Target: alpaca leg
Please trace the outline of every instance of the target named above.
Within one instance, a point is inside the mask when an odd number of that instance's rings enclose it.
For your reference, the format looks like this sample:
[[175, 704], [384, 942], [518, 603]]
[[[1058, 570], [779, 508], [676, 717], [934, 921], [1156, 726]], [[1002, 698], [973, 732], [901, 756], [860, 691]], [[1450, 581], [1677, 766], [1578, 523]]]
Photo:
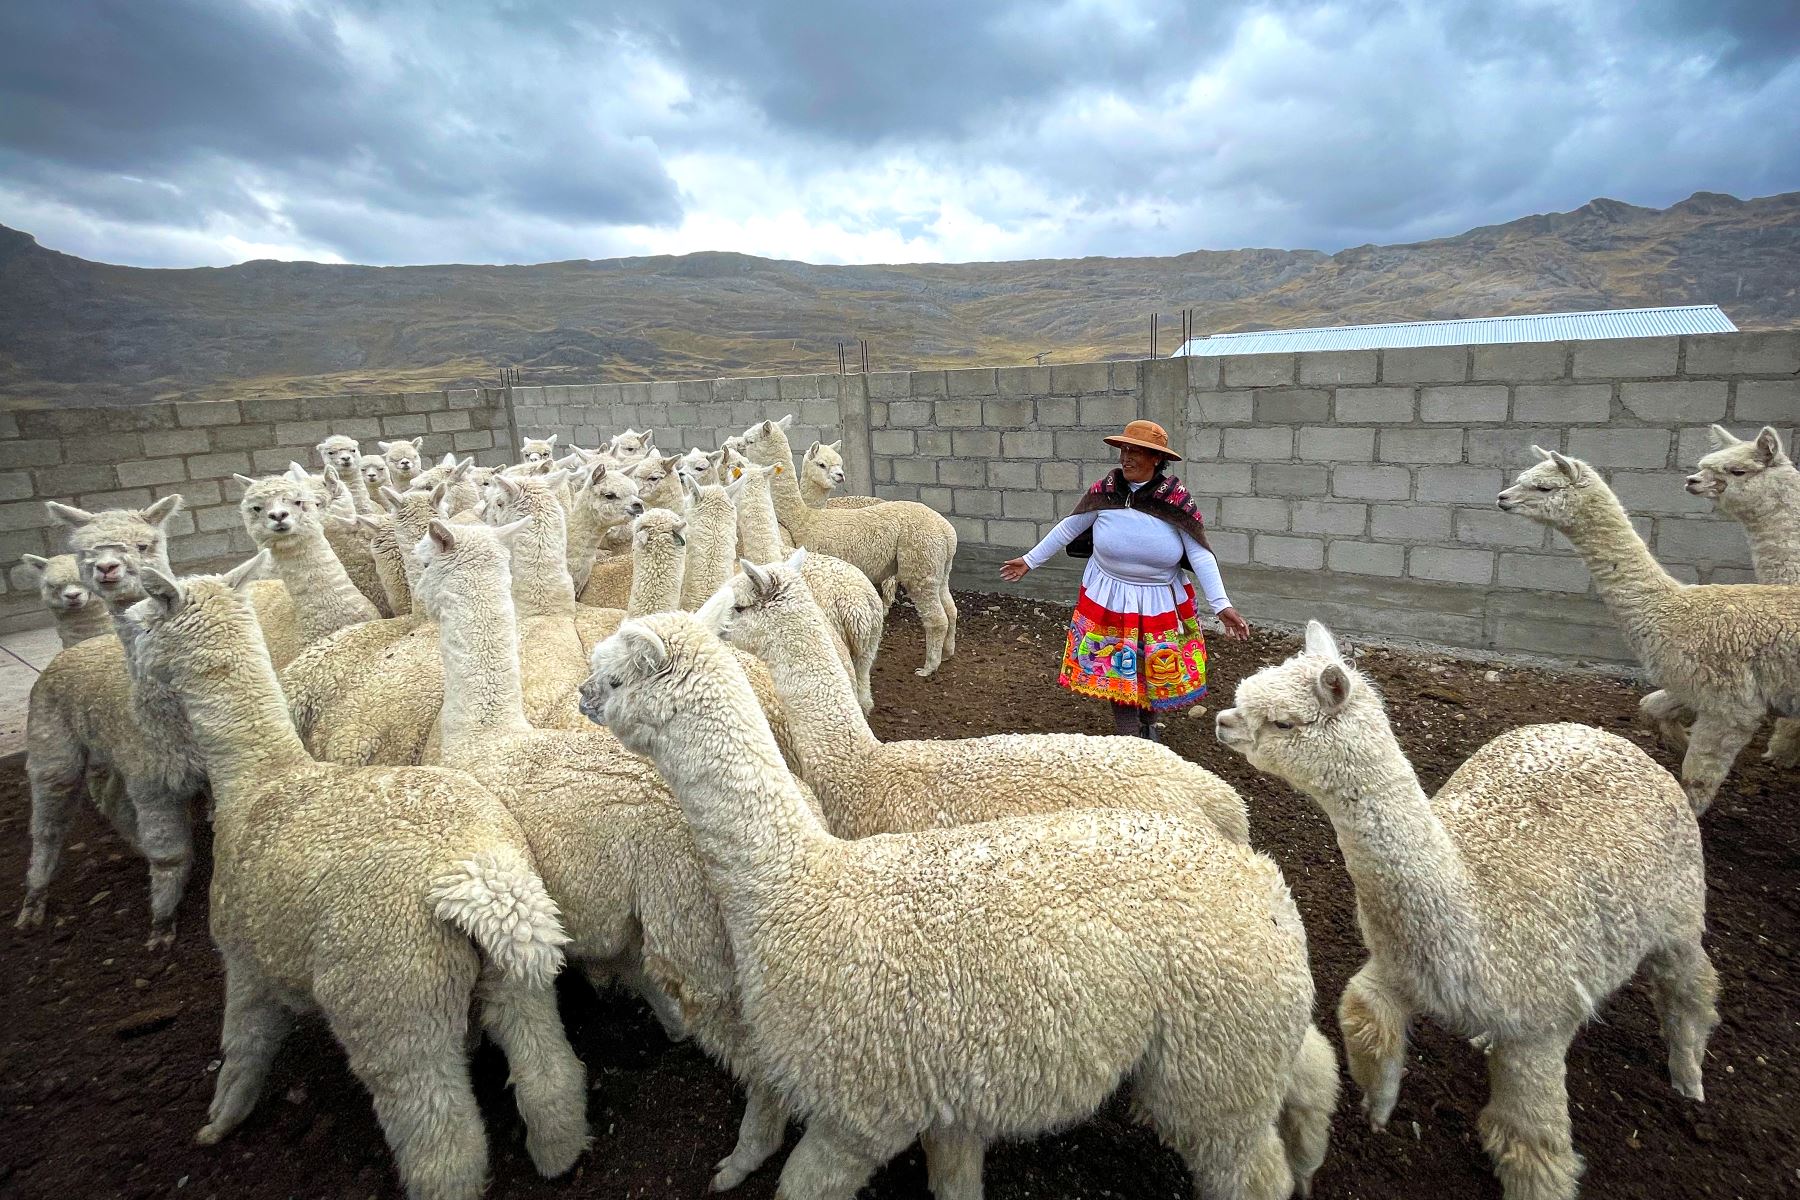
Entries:
[[1689, 742], [1689, 727], [1695, 718], [1695, 713], [1667, 691], [1658, 690], [1644, 697], [1639, 703], [1639, 714], [1656, 730], [1663, 745], [1672, 753], [1685, 755]]
[[1572, 1147], [1565, 1079], [1565, 1057], [1571, 1035], [1563, 1034], [1530, 1042], [1496, 1042], [1489, 1055], [1490, 1100], [1477, 1119], [1483, 1145], [1494, 1163], [1507, 1200], [1574, 1200], [1583, 1163]]
[[293, 1024], [293, 1017], [261, 972], [246, 956], [225, 956], [226, 991], [221, 1040], [222, 1060], [208, 1114], [208, 1123], [198, 1132], [196, 1140], [203, 1145], [214, 1145], [235, 1129], [251, 1112], [258, 1101], [274, 1057]]
[[899, 583], [898, 578], [890, 575], [879, 584], [878, 589], [883, 602], [884, 612], [891, 609], [897, 598]]
[[948, 621], [943, 651], [945, 659], [955, 655], [958, 611], [952, 595], [949, 583], [950, 573], [950, 564], [945, 562], [940, 575], [940, 598]]
[[138, 828], [136, 811], [130, 800], [123, 777], [110, 768], [99, 768], [90, 766], [85, 774], [85, 784], [90, 801], [135, 853], [142, 853], [141, 835]]
[[814, 1117], [784, 1166], [777, 1187], [779, 1200], [851, 1200], [876, 1169], [906, 1147], [913, 1139], [912, 1135], [898, 1136], [878, 1145], [850, 1135], [834, 1126], [824, 1117]]
[[1739, 753], [1754, 735], [1761, 722], [1763, 713], [1740, 710], [1709, 709], [1699, 714], [1690, 731], [1689, 747], [1683, 761], [1680, 776], [1691, 807], [1697, 816], [1703, 814], [1710, 805], [1732, 768]]
[[734, 1188], [763, 1165], [782, 1146], [788, 1123], [787, 1113], [773, 1089], [761, 1083], [751, 1083], [747, 1089], [747, 1097], [736, 1144], [731, 1154], [719, 1162], [709, 1186], [709, 1191], [720, 1192]]
[[943, 603], [943, 588], [935, 575], [922, 577], [906, 576], [905, 581], [909, 593], [919, 614], [925, 637], [925, 664], [914, 672], [919, 676], [927, 677], [935, 673], [941, 665], [949, 626], [949, 619]]
[[983, 1200], [982, 1171], [985, 1149], [985, 1140], [970, 1133], [926, 1130], [920, 1139], [925, 1156], [929, 1188], [935, 1200]]
[[1371, 960], [1348, 983], [1339, 1005], [1339, 1017], [1350, 1073], [1363, 1093], [1362, 1106], [1376, 1132], [1385, 1128], [1396, 1103], [1404, 1070], [1410, 1010], [1398, 992], [1388, 985], [1378, 964]]
[[154, 951], [172, 946], [175, 938], [176, 915], [191, 869], [193, 852], [191, 815], [186, 796], [173, 794], [161, 783], [132, 781], [127, 784], [137, 814], [141, 848], [149, 864], [151, 929], [145, 948]]
[[1718, 975], [1697, 939], [1656, 950], [1646, 959], [1651, 995], [1668, 1046], [1670, 1079], [1677, 1093], [1697, 1101], [1703, 1101], [1702, 1070], [1705, 1046], [1719, 1019], [1715, 1004], [1718, 990]]
[[1776, 722], [1762, 758], [1784, 768], [1800, 767], [1800, 719], [1784, 718]]
[[1330, 1043], [1316, 1027], [1309, 1025], [1292, 1066], [1292, 1074], [1278, 1124], [1278, 1132], [1284, 1147], [1297, 1194], [1303, 1197], [1310, 1196], [1311, 1180], [1323, 1162], [1328, 1148], [1331, 1121], [1340, 1094], [1336, 1055]]
[[15, 924], [22, 929], [42, 926], [46, 913], [48, 888], [57, 874], [74, 807], [86, 772], [86, 755], [73, 745], [57, 747], [34, 743], [26, 761], [31, 793], [30, 854], [26, 879], [26, 894]]
[[690, 1035], [676, 1001], [645, 972], [641, 951], [635, 947], [618, 960], [618, 980], [647, 1004], [667, 1039], [674, 1043], [686, 1041]]
[[1295, 1192], [1297, 1184], [1291, 1172], [1283, 1145], [1273, 1126], [1264, 1126], [1246, 1137], [1233, 1141], [1222, 1140], [1216, 1133], [1190, 1146], [1176, 1145], [1192, 1173], [1196, 1196], [1213, 1200], [1285, 1200]]
[[484, 967], [481, 985], [481, 1024], [506, 1056], [517, 1105], [527, 1127], [527, 1149], [539, 1173], [549, 1179], [568, 1171], [588, 1144], [586, 1073], [567, 1041], [558, 1012], [553, 988], [528, 986], [489, 965]]

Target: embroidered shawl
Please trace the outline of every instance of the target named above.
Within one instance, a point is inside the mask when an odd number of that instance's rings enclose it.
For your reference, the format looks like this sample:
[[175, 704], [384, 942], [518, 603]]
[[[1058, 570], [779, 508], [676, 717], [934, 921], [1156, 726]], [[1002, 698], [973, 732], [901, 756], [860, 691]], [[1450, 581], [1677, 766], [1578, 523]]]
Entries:
[[[1189, 534], [1203, 547], [1210, 549], [1197, 508], [1191, 496], [1178, 477], [1159, 472], [1133, 493], [1120, 468], [1116, 468], [1092, 485], [1074, 508], [1074, 515], [1100, 510], [1128, 508], [1149, 513], [1178, 530]], [[1088, 558], [1094, 553], [1091, 527], [1070, 542], [1065, 552], [1073, 557]], [[1191, 571], [1192, 567], [1184, 553], [1180, 566]]]

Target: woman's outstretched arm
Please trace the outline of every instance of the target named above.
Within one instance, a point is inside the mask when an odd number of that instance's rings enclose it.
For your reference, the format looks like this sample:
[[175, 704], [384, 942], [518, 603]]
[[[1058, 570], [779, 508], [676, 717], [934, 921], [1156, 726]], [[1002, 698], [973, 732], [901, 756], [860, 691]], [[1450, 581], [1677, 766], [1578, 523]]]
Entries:
[[1070, 516], [1060, 522], [1033, 548], [1024, 555], [1006, 562], [1001, 569], [1002, 577], [1009, 581], [1016, 581], [1029, 571], [1040, 566], [1080, 534], [1093, 526], [1099, 512], [1089, 512]]

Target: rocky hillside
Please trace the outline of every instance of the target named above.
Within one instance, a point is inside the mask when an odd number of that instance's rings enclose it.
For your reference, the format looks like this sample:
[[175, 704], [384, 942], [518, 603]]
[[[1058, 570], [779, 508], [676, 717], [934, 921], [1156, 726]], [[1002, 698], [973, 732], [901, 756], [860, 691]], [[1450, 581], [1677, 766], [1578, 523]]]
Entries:
[[874, 369], [1019, 363], [1042, 351], [1056, 363], [1145, 355], [1150, 313], [1164, 313], [1162, 352], [1175, 347], [1175, 312], [1191, 306], [1201, 332], [1715, 301], [1743, 328], [1783, 327], [1800, 322], [1800, 192], [1751, 200], [1701, 192], [1663, 211], [1600, 198], [1572, 212], [1539, 215], [1415, 245], [1357, 247], [1338, 253], [1252, 249], [1152, 258], [1100, 258], [944, 265], [823, 266], [721, 253], [507, 266], [367, 267], [257, 261], [223, 269], [155, 270], [92, 263], [41, 247], [27, 234], [0, 227], [0, 404], [13, 407], [75, 402], [135, 403], [167, 398], [454, 386], [492, 380], [501, 366], [517, 366], [527, 384], [835, 370], [838, 340], [869, 339]]

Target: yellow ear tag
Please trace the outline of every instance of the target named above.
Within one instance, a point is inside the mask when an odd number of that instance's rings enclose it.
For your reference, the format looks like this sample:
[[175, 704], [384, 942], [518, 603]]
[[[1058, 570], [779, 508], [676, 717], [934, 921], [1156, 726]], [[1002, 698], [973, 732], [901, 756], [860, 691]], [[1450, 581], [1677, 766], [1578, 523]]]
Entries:
[[742, 477], [743, 472], [741, 467], [732, 467], [732, 477], [734, 480]]
[[783, 465], [777, 464], [774, 468], [775, 475], [779, 475], [783, 473], [784, 469]]

